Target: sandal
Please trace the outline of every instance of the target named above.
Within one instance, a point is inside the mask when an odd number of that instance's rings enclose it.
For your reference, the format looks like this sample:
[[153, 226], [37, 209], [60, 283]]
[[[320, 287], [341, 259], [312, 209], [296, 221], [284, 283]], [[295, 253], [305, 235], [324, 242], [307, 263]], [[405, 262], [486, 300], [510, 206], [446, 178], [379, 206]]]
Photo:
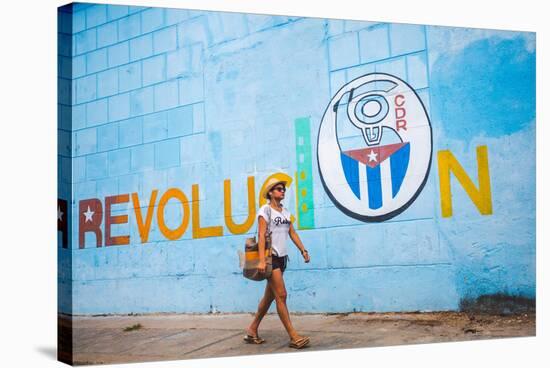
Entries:
[[304, 347], [308, 344], [310, 340], [309, 337], [305, 336], [307, 337], [303, 337], [295, 341], [291, 341], [289, 344], [289, 347], [297, 349], [300, 349]]
[[258, 336], [254, 336], [247, 334], [243, 339], [245, 342], [253, 344], [260, 344], [266, 341]]

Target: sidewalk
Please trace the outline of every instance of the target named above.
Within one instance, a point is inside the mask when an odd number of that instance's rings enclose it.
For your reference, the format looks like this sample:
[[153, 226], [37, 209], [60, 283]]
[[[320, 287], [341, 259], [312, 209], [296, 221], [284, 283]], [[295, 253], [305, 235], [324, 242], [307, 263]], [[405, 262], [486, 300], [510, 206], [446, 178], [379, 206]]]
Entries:
[[[287, 347], [288, 337], [276, 313], [267, 314], [260, 327], [259, 335], [267, 341], [260, 345], [245, 344], [242, 339], [253, 314], [163, 314], [116, 316], [73, 317], [73, 349], [75, 365], [138, 362], [289, 352], [297, 351]], [[534, 313], [501, 316], [497, 315], [438, 312], [434, 313], [360, 313], [338, 314], [292, 314], [291, 318], [299, 333], [311, 336], [310, 346], [300, 351], [337, 349], [470, 340], [510, 337], [535, 336], [535, 317]], [[61, 316], [59, 320], [60, 326], [68, 326], [67, 316]], [[123, 329], [140, 323], [139, 328], [128, 331]]]

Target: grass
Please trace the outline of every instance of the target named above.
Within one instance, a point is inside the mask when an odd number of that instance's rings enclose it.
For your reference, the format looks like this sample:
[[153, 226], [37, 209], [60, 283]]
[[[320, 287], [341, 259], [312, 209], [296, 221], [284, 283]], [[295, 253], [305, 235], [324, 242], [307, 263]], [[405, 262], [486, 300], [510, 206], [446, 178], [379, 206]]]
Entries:
[[124, 329], [125, 332], [127, 332], [141, 329], [143, 326], [139, 323], [133, 325], [132, 326], [126, 327]]

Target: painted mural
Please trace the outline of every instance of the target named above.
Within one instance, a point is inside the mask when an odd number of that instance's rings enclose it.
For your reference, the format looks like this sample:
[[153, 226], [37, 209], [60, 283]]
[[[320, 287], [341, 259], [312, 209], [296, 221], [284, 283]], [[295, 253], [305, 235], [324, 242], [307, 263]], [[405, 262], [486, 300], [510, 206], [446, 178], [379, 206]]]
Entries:
[[58, 209], [60, 311], [76, 314], [170, 312], [255, 311], [261, 290], [242, 277], [237, 255], [245, 240], [256, 229], [255, 220], [263, 199], [264, 184], [271, 176], [289, 181], [285, 204], [313, 259], [309, 264], [290, 263], [287, 286], [296, 299], [288, 302], [294, 312], [457, 310], [463, 300], [496, 293], [535, 298], [535, 33], [375, 22], [83, 3], [59, 14], [59, 162]]
[[[374, 73], [362, 76], [343, 86], [333, 98], [326, 111], [320, 129], [317, 148], [320, 171], [325, 189], [337, 206], [345, 213], [366, 221], [382, 221], [390, 218], [401, 212], [415, 199], [427, 180], [432, 156], [432, 138], [430, 122], [422, 102], [411, 87], [397, 77], [388, 74]], [[360, 134], [350, 133], [349, 123], [353, 125]], [[344, 187], [342, 177], [348, 185]]]

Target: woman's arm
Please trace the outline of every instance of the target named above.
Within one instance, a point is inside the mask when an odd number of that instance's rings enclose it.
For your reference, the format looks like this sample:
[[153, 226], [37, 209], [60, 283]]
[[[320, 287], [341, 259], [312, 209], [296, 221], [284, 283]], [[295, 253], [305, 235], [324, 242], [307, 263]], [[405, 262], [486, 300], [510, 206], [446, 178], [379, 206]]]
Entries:
[[265, 235], [267, 227], [267, 223], [265, 219], [264, 218], [260, 216], [258, 220], [259, 221], [258, 226], [259, 232], [258, 237], [258, 248], [260, 260], [264, 259], [265, 253]]
[[289, 229], [289, 233], [290, 237], [296, 246], [300, 251], [302, 254], [305, 249], [305, 248], [302, 242], [294, 228], [292, 223], [291, 222]]
[[258, 242], [259, 262], [258, 269], [260, 272], [264, 272], [266, 267], [265, 260], [265, 235], [267, 227], [267, 223], [265, 219], [264, 218], [260, 216], [258, 220], [258, 229], [259, 233], [258, 238]]
[[307, 250], [306, 250], [297, 233], [294, 229], [292, 222], [291, 223], [289, 229], [289, 233], [292, 240], [297, 247], [300, 251], [304, 259], [305, 263], [309, 263], [310, 259], [310, 257]]

